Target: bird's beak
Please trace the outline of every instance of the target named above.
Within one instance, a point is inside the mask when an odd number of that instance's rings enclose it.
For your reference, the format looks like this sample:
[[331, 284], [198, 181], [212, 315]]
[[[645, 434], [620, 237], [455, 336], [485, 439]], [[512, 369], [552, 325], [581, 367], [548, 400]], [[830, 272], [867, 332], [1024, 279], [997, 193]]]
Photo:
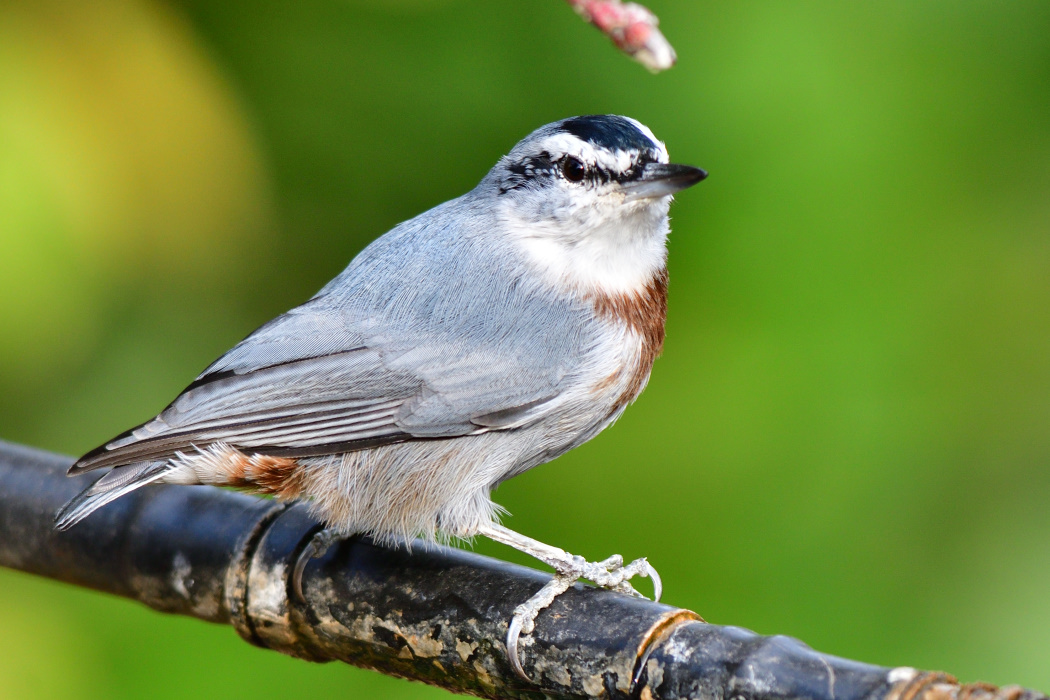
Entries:
[[634, 201], [640, 199], [655, 198], [671, 195], [694, 185], [706, 178], [708, 173], [702, 169], [686, 165], [653, 163], [649, 163], [644, 166], [640, 176], [632, 180], [623, 183], [622, 188], [626, 195], [626, 201]]

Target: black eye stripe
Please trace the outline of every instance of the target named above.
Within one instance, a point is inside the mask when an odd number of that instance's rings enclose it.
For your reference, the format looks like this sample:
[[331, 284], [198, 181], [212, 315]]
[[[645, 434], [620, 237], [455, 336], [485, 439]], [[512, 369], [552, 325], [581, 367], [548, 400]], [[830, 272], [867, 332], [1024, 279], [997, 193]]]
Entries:
[[[506, 166], [507, 175], [500, 184], [500, 193], [523, 188], [536, 187], [553, 177], [560, 177], [571, 183], [584, 183], [591, 186], [613, 182], [628, 182], [639, 178], [646, 163], [658, 162], [657, 154], [651, 151], [644, 151], [635, 155], [631, 168], [626, 172], [620, 173], [595, 165], [586, 164], [576, 157], [568, 154], [562, 156], [555, 160], [548, 151], [543, 151], [538, 154], [525, 157]], [[578, 170], [570, 162], [578, 164], [583, 170], [582, 177], [576, 177]], [[572, 172], [566, 172], [567, 165]]]

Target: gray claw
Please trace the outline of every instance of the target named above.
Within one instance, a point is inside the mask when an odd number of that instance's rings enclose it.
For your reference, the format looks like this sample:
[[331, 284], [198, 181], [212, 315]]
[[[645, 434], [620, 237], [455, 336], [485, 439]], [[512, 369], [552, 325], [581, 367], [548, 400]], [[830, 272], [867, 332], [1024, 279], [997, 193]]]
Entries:
[[524, 620], [521, 615], [515, 613], [509, 625], [507, 634], [506, 643], [508, 658], [513, 669], [516, 674], [527, 682], [531, 682], [531, 680], [525, 672], [520, 661], [518, 649], [518, 642], [523, 628]]
[[302, 586], [302, 577], [309, 560], [323, 556], [335, 541], [340, 538], [340, 534], [334, 530], [324, 529], [315, 533], [300, 554], [293, 569], [292, 582], [293, 590], [299, 602], [305, 603], [306, 601]]
[[654, 590], [654, 596], [653, 598], [654, 602], [659, 602], [662, 595], [662, 581], [658, 573], [652, 565], [646, 562], [646, 574], [652, 579]]
[[644, 598], [628, 581], [635, 576], [647, 576], [653, 579], [655, 601], [662, 595], [662, 583], [658, 574], [645, 558], [639, 558], [625, 566], [621, 555], [613, 555], [599, 562], [589, 562], [582, 558], [547, 546], [501, 528], [493, 527], [486, 534], [496, 540], [516, 547], [535, 556], [554, 568], [556, 573], [537, 593], [516, 608], [508, 625], [506, 644], [508, 660], [516, 675], [527, 682], [531, 682], [522, 665], [519, 645], [523, 634], [527, 636], [533, 632], [537, 615], [568, 589], [580, 578], [586, 578], [601, 587], [629, 595]]
[[530, 678], [525, 673], [520, 660], [518, 646], [520, 637], [523, 633], [527, 635], [533, 632], [537, 615], [551, 604], [553, 600], [570, 588], [579, 577], [578, 573], [566, 574], [558, 573], [534, 595], [515, 609], [511, 622], [508, 626], [507, 643], [508, 658], [516, 674], [524, 680], [531, 682]]
[[292, 582], [294, 591], [298, 601], [305, 603], [305, 598], [302, 587], [302, 576], [307, 564], [315, 555], [315, 549], [312, 539], [300, 554], [296, 562], [293, 572]]

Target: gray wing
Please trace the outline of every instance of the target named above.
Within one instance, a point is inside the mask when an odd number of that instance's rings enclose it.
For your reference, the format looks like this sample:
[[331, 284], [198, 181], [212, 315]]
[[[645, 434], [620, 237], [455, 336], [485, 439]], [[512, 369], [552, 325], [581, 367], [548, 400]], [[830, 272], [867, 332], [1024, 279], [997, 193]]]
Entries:
[[[404, 441], [455, 437], [493, 430], [521, 428], [538, 420], [558, 403], [563, 378], [574, 362], [572, 347], [587, 343], [569, 311], [536, 294], [523, 293], [512, 284], [495, 300], [479, 297], [441, 278], [449, 270], [370, 269], [365, 254], [355, 279], [362, 279], [351, 304], [337, 295], [324, 293], [257, 330], [214, 363], [155, 419], [122, 435], [82, 457], [69, 472], [170, 458], [181, 451], [222, 441], [247, 451], [284, 456], [331, 454]], [[374, 280], [388, 280], [402, 274], [415, 281], [407, 291], [376, 290]], [[451, 274], [475, 289], [479, 282], [474, 270]], [[441, 268], [439, 256], [415, 256]], [[353, 292], [353, 278], [344, 285]], [[488, 280], [493, 271], [481, 270]]]

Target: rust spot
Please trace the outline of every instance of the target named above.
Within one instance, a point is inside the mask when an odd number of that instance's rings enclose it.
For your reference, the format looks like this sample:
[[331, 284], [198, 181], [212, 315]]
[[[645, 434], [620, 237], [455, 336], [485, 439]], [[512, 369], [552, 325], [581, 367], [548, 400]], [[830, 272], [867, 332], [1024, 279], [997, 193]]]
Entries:
[[887, 700], [1016, 700], [1024, 695], [1024, 689], [1014, 686], [999, 687], [986, 683], [975, 683], [960, 685], [955, 677], [941, 672], [918, 672], [912, 678], [898, 682], [886, 696]]
[[644, 387], [655, 360], [662, 351], [665, 334], [668, 278], [667, 269], [663, 267], [653, 275], [640, 292], [613, 294], [592, 293], [591, 298], [596, 313], [599, 317], [621, 323], [641, 337], [641, 352], [634, 367], [619, 370], [602, 381], [597, 389], [606, 388], [619, 381], [624, 370], [631, 373], [625, 389], [616, 402], [614, 410], [619, 410], [635, 399]]
[[1019, 686], [1007, 686], [1000, 688], [990, 683], [978, 682], [974, 682], [960, 687], [958, 694], [958, 700], [970, 700], [987, 696], [996, 696], [1008, 700], [1015, 700], [1023, 695], [1024, 689]]
[[686, 609], [678, 609], [669, 611], [657, 619], [644, 634], [636, 653], [636, 657], [630, 685], [632, 692], [639, 679], [646, 662], [654, 649], [668, 638], [680, 625], [692, 622], [706, 622], [696, 613]]
[[301, 466], [295, 459], [269, 456], [262, 454], [247, 455], [234, 448], [223, 456], [229, 461], [228, 485], [236, 487], [249, 489], [262, 493], [275, 495], [282, 498], [297, 498], [302, 492], [304, 475]]
[[957, 681], [953, 676], [939, 672], [919, 672], [909, 680], [898, 683], [887, 695], [887, 700], [921, 700], [938, 685], [953, 685], [958, 688]]

